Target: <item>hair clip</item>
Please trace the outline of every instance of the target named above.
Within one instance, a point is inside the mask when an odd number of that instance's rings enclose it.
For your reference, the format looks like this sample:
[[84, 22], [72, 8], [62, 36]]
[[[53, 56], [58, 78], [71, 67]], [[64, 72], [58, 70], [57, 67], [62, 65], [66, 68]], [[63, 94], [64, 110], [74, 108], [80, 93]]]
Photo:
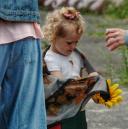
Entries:
[[69, 9], [63, 8], [62, 12], [63, 16], [67, 19], [72, 20], [78, 19], [80, 12], [77, 11], [73, 9]]

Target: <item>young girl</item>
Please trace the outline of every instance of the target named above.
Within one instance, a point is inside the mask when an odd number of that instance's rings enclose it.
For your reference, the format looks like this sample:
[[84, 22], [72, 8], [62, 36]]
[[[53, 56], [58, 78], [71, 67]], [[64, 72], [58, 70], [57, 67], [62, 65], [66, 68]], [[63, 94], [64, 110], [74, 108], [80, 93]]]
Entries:
[[[60, 9], [59, 9], [49, 14], [48, 15], [43, 29], [44, 38], [45, 38], [49, 41], [51, 46], [50, 47], [48, 51], [46, 53], [44, 57], [48, 70], [52, 76], [54, 76], [58, 78], [65, 79], [71, 78], [76, 79], [81, 78], [81, 68], [83, 68], [85, 64], [86, 65], [89, 76], [95, 75], [95, 76], [99, 74], [92, 68], [92, 67], [87, 60], [84, 63], [81, 55], [76, 48], [76, 47], [81, 37], [84, 32], [85, 24], [83, 17], [81, 15], [75, 8], [71, 7], [65, 7]], [[81, 126], [77, 126], [72, 129], [78, 128], [82, 128], [83, 129], [87, 128], [87, 126], [79, 127]], [[82, 123], [78, 119], [77, 124], [79, 125]], [[69, 126], [65, 128], [67, 129], [71, 128]], [[84, 124], [86, 123], [84, 120]]]
[[[83, 63], [80, 55], [76, 52], [75, 53], [75, 49], [84, 31], [85, 24], [83, 18], [78, 11], [71, 7], [67, 7], [69, 8], [63, 8], [59, 10], [56, 10], [52, 13], [48, 15], [46, 23], [44, 27], [44, 38], [45, 38], [50, 42], [51, 46], [49, 50], [47, 52], [44, 58], [51, 75], [53, 75], [60, 78], [80, 78], [80, 73], [82, 66], [83, 68]], [[97, 73], [92, 70], [94, 72], [89, 73], [89, 75], [97, 75]]]

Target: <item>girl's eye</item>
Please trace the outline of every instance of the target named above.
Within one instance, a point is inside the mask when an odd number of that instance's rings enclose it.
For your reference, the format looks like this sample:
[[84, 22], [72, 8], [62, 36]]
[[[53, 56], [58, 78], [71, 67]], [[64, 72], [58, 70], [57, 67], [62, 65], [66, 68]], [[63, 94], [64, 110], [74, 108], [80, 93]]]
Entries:
[[77, 44], [79, 42], [73, 42], [67, 41], [66, 43], [69, 45], [73, 44]]
[[66, 42], [69, 46], [70, 45], [73, 43], [68, 41]]

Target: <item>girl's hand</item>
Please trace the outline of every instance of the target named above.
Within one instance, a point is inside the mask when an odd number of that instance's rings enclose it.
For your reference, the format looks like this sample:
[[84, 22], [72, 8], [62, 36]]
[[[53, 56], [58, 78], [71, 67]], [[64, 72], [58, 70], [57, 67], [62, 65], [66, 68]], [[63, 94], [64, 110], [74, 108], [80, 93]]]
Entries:
[[96, 72], [93, 72], [89, 74], [88, 77], [96, 76], [100, 75]]
[[55, 77], [62, 79], [64, 78], [61, 72], [59, 71], [52, 71], [49, 73]]

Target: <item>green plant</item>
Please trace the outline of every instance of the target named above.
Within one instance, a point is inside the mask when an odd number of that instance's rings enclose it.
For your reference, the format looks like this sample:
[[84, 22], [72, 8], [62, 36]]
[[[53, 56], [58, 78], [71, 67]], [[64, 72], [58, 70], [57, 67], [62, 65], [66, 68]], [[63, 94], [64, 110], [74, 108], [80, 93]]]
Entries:
[[119, 71], [118, 72], [120, 80], [120, 83], [125, 85], [128, 84], [128, 49], [125, 47], [121, 48], [120, 50], [122, 57], [122, 65]]
[[112, 4], [108, 4], [108, 6], [104, 12], [106, 14], [113, 17], [118, 18], [127, 18], [128, 14], [128, 0], [124, 0], [124, 2], [118, 7], [117, 7]]

